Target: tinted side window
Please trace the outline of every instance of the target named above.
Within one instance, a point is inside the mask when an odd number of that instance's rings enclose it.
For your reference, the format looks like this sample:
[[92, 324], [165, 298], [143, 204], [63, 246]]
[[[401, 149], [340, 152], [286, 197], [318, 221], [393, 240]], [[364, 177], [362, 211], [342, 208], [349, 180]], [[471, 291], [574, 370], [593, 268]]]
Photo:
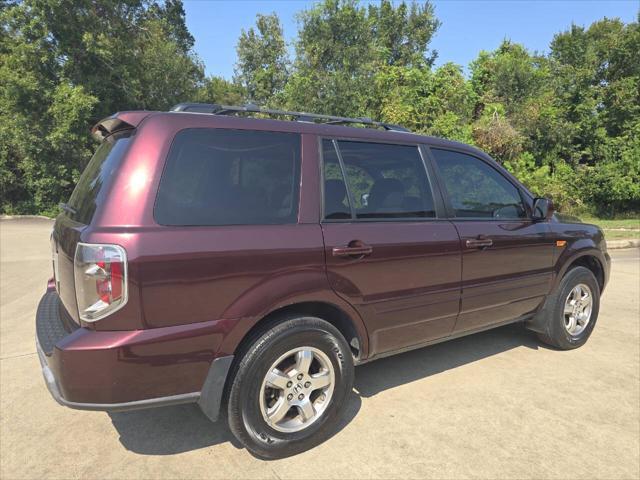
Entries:
[[353, 200], [357, 213], [361, 211], [368, 205], [368, 192], [370, 192], [375, 182], [374, 178], [363, 168], [357, 165], [351, 164], [345, 164], [345, 171], [347, 176], [350, 180], [350, 187], [353, 192], [357, 192], [360, 194], [354, 195]]
[[300, 138], [297, 134], [239, 130], [207, 129], [190, 129], [182, 131], [176, 135], [166, 162], [159, 188], [154, 212], [156, 220], [162, 225], [227, 225], [295, 223], [297, 218], [300, 176]]
[[347, 177], [347, 184], [354, 202], [356, 217], [362, 219], [389, 218], [435, 217], [433, 199], [426, 172], [417, 147], [409, 146], [346, 141], [338, 142]]
[[436, 149], [432, 149], [438, 168], [443, 179], [450, 202], [454, 209], [456, 217], [517, 219], [526, 217], [526, 212], [523, 205], [521, 197], [516, 187], [495, 169], [479, 159], [469, 155], [451, 151]]

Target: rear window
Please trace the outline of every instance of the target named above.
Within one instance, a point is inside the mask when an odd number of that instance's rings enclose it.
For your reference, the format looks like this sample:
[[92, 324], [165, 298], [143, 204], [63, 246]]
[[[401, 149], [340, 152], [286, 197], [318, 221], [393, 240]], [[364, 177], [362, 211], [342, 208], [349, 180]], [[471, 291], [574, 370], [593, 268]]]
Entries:
[[200, 226], [295, 223], [297, 219], [300, 177], [300, 138], [299, 134], [243, 130], [203, 129], [186, 129], [177, 134], [171, 148], [160, 183], [154, 213], [156, 221], [161, 225]]
[[87, 224], [91, 222], [97, 206], [103, 202], [110, 183], [120, 164], [130, 140], [129, 133], [123, 133], [108, 137], [98, 148], [83, 172], [70, 198], [68, 204], [75, 212], [66, 211], [72, 219], [80, 223]]

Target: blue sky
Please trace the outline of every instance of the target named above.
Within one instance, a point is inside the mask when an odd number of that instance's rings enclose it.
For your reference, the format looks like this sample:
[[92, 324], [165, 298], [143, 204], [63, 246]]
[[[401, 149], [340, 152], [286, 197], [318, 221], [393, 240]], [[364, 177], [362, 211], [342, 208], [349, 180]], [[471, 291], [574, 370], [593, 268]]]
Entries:
[[[430, 46], [438, 51], [437, 65], [450, 61], [465, 66], [482, 50], [494, 50], [504, 38], [523, 44], [533, 51], [545, 52], [554, 34], [568, 28], [572, 23], [587, 26], [592, 22], [603, 17], [618, 17], [627, 22], [636, 20], [640, 5], [640, 0], [619, 1], [549, 0], [494, 0], [490, 1], [474, 0], [457, 0], [439, 1], [435, 0], [435, 11], [442, 24]], [[314, 1], [294, 0], [263, 1], [251, 0], [185, 0], [187, 26], [196, 40], [195, 49], [205, 64], [207, 74], [231, 78], [236, 60], [235, 47], [241, 31], [254, 25], [256, 14], [276, 12], [281, 19], [286, 39], [290, 44], [294, 41], [297, 30], [296, 13], [312, 5]]]

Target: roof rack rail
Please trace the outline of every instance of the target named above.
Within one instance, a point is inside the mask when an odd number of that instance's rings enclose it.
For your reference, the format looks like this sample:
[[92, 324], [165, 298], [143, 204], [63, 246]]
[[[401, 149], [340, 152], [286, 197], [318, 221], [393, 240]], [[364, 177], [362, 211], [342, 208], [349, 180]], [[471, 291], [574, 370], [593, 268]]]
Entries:
[[238, 113], [258, 113], [275, 116], [283, 116], [294, 117], [296, 121], [302, 122], [313, 123], [319, 122], [327, 124], [359, 124], [384, 128], [386, 130], [400, 132], [410, 132], [408, 129], [399, 125], [375, 121], [369, 118], [362, 117], [356, 118], [335, 116], [301, 112], [262, 108], [253, 104], [247, 104], [239, 106], [222, 105], [218, 104], [192, 103], [181, 103], [171, 107], [170, 112], [177, 112], [206, 113], [216, 115], [230, 115]]

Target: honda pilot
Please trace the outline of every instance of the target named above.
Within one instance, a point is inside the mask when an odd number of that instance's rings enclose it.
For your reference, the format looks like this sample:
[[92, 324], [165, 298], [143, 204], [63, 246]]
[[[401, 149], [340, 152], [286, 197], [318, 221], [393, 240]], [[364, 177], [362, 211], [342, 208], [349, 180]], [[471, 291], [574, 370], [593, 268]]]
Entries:
[[209, 104], [179, 104], [169, 112], [123, 111], [99, 122], [91, 132], [101, 142], [54, 225], [51, 240], [53, 275], [37, 310], [37, 346], [46, 385], [57, 402], [75, 409], [118, 411], [195, 402], [209, 419], [227, 418], [232, 433], [258, 458], [275, 458], [295, 454], [320, 443], [334, 432], [353, 387], [354, 365], [515, 322], [522, 323], [548, 345], [565, 351], [585, 344], [596, 324], [601, 294], [609, 278], [610, 261], [601, 229], [555, 214], [551, 200], [535, 197], [498, 163], [474, 147], [447, 140], [413, 134], [399, 126], [357, 118]]

